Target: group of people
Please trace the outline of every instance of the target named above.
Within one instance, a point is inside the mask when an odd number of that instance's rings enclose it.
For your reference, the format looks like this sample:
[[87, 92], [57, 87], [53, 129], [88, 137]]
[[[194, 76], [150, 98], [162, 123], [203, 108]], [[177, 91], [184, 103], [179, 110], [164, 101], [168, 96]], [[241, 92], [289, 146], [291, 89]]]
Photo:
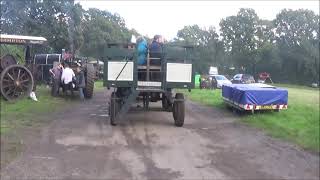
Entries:
[[69, 64], [63, 62], [58, 64], [51, 69], [49, 71], [52, 76], [53, 81], [52, 86], [52, 90], [51, 92], [52, 96], [58, 96], [59, 94], [60, 87], [62, 87], [64, 95], [66, 96], [68, 91], [70, 91], [72, 96], [74, 92], [73, 93], [74, 88], [78, 88], [80, 97], [81, 100], [85, 100], [84, 99], [85, 77], [82, 68], [81, 63], [77, 63], [76, 73], [71, 69]]
[[[147, 59], [148, 49], [150, 57], [155, 58], [161, 58], [161, 55], [163, 51], [164, 38], [160, 35], [155, 35], [153, 39], [153, 40], [149, 46], [145, 38], [141, 37], [138, 37], [136, 42], [137, 46], [138, 58], [138, 62], [137, 60], [138, 65], [144, 65], [147, 63]], [[160, 61], [153, 61], [149, 63], [156, 65], [160, 65]]]
[[200, 76], [199, 81], [199, 88], [202, 89], [206, 88], [207, 89], [216, 89], [217, 87], [217, 82], [215, 78], [214, 77], [210, 77]]

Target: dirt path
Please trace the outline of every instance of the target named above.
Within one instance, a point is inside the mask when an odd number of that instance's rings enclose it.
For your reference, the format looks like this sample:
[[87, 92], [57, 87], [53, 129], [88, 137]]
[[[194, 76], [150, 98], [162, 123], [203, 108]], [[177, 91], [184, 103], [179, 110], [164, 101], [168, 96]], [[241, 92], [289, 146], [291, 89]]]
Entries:
[[241, 125], [231, 113], [199, 105], [192, 102], [186, 102], [186, 120], [184, 128], [177, 128], [173, 126], [172, 114], [158, 111], [144, 113], [133, 108], [125, 120], [115, 127], [109, 126], [107, 119], [107, 99], [110, 93], [100, 92], [95, 94], [93, 99], [70, 109], [63, 114], [52, 115], [56, 120], [47, 127], [42, 130], [40, 137], [29, 143], [25, 152], [5, 168], [1, 174], [1, 179], [15, 178], [20, 179], [42, 179], [46, 178], [63, 179], [186, 179], [233, 179], [237, 178], [244, 179], [277, 179], [281, 178], [294, 179], [319, 179], [319, 156], [303, 151], [292, 145], [269, 137], [257, 130]]

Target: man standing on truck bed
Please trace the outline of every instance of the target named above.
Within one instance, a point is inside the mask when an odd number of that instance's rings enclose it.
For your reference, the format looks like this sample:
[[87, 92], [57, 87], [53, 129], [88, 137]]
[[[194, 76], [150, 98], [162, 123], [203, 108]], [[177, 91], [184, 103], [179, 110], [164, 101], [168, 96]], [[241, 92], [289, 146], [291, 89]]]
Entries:
[[[150, 57], [153, 58], [161, 58], [163, 50], [163, 39], [161, 35], [155, 35], [152, 42], [149, 47]], [[150, 62], [150, 64], [155, 65], [160, 65], [160, 60], [154, 60]]]

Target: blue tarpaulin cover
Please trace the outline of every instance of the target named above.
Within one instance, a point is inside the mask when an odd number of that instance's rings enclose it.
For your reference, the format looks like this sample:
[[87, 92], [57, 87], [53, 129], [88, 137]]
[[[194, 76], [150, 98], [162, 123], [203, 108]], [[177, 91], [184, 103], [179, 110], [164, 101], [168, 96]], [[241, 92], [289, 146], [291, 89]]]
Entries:
[[256, 83], [252, 84], [237, 84], [223, 85], [222, 90], [222, 96], [233, 102], [240, 104], [261, 105], [287, 105], [288, 99], [288, 91], [285, 89], [267, 85], [263, 84]]

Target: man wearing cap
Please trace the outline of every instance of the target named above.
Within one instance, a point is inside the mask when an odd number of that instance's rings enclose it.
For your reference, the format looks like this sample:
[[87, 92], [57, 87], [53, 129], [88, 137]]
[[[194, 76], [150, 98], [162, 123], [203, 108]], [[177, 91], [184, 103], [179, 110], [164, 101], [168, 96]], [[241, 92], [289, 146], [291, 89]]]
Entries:
[[[155, 35], [152, 42], [149, 47], [150, 53], [150, 57], [153, 58], [160, 58], [162, 57], [163, 47], [163, 39], [161, 35]], [[151, 61], [150, 65], [151, 64], [160, 65], [160, 61]]]
[[76, 84], [78, 88], [79, 92], [80, 98], [83, 102], [84, 99], [84, 91], [83, 93], [85, 86], [85, 78], [84, 73], [81, 67], [81, 64], [79, 63], [76, 64], [78, 65], [76, 71], [77, 72], [76, 79]]

